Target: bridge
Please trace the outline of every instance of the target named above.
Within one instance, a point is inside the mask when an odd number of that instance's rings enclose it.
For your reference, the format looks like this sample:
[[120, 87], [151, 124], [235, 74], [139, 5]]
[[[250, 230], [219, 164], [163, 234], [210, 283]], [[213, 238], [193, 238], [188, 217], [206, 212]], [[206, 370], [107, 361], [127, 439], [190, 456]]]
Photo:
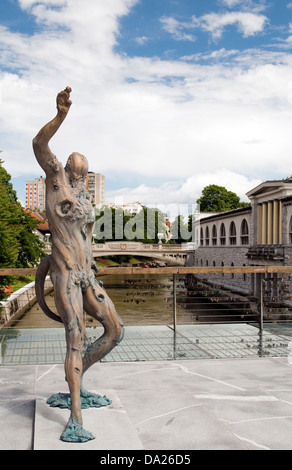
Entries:
[[[98, 243], [92, 243], [92, 249], [93, 257], [98, 258], [107, 256], [128, 255], [161, 259], [167, 263], [171, 262], [182, 266], [186, 265], [187, 256], [190, 255], [197, 246], [193, 243], [171, 244], [145, 244], [140, 242], [122, 241], [112, 241], [114, 242]], [[46, 253], [50, 253], [51, 249], [50, 243], [46, 243]]]

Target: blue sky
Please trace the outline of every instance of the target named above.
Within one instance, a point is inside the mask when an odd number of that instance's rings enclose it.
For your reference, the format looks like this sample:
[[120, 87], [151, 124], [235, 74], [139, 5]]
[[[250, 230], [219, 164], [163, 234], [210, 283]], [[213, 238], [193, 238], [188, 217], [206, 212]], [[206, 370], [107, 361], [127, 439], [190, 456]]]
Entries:
[[69, 116], [51, 143], [52, 150], [64, 164], [70, 153], [77, 150], [87, 156], [91, 170], [105, 174], [107, 202], [172, 203], [193, 203], [201, 194], [203, 187], [209, 184], [220, 184], [237, 193], [245, 200], [245, 193], [262, 181], [269, 179], [281, 179], [292, 175], [291, 161], [292, 145], [291, 133], [292, 117], [292, 1], [273, 0], [9, 0], [0, 0], [0, 146], [5, 167], [10, 173], [20, 200], [24, 200], [24, 181], [42, 175], [31, 148], [31, 140], [41, 127], [55, 116], [55, 96], [69, 84], [72, 88], [72, 106]]

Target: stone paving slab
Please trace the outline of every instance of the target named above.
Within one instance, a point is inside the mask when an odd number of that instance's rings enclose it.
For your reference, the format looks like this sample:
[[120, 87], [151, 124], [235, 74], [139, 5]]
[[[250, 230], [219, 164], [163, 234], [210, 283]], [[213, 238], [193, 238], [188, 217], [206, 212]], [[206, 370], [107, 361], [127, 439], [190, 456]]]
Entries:
[[64, 370], [62, 366], [58, 365], [52, 367], [42, 366], [38, 368], [37, 377], [37, 394], [34, 439], [34, 450], [112, 450], [119, 449], [130, 450], [143, 449], [143, 446], [136, 432], [129, 419], [126, 411], [121, 403], [115, 390], [111, 388], [100, 363], [87, 372], [84, 382], [85, 387], [92, 392], [107, 396], [112, 400], [112, 404], [107, 407], [87, 409], [82, 411], [83, 419], [83, 427], [94, 435], [96, 439], [83, 444], [69, 443], [62, 442], [59, 438], [65, 427], [70, 415], [69, 410], [49, 407], [46, 403], [47, 398], [54, 393], [63, 392], [69, 392], [64, 379]]
[[[78, 444], [77, 449], [112, 450], [202, 450], [292, 450], [292, 367], [289, 358], [265, 358], [253, 357], [241, 359], [208, 359], [138, 362], [108, 362], [96, 364], [85, 376], [84, 385], [89, 390], [109, 396], [113, 401], [112, 406], [84, 411], [84, 427], [96, 435], [96, 439], [86, 444]], [[73, 450], [75, 444], [62, 443], [58, 438], [68, 419], [68, 410], [57, 410], [46, 405], [45, 400], [52, 393], [67, 391], [62, 364], [50, 365], [0, 367], [0, 412], [1, 432], [0, 449], [26, 450], [30, 449]]]

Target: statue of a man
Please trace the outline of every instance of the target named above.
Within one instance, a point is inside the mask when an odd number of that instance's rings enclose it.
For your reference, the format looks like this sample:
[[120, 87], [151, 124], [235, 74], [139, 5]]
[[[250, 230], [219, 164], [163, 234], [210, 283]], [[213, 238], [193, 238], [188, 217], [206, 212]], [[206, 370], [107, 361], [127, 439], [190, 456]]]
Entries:
[[[93, 395], [86, 391], [82, 385], [82, 377], [88, 368], [109, 353], [123, 338], [123, 326], [111, 300], [95, 278], [92, 268], [92, 236], [95, 219], [94, 212], [89, 195], [86, 191], [85, 182], [88, 172], [88, 163], [86, 157], [78, 153], [71, 154], [64, 168], [50, 149], [48, 144], [63, 122], [69, 111], [71, 104], [70, 98], [71, 88], [67, 87], [64, 91], [60, 92], [57, 97], [57, 116], [42, 128], [33, 140], [33, 147], [36, 158], [46, 175], [46, 212], [51, 233], [52, 253], [40, 263], [36, 279], [36, 292], [39, 303], [47, 315], [64, 324], [66, 335], [67, 350], [65, 362], [65, 371], [70, 393], [70, 404], [71, 414], [67, 425], [60, 438], [65, 441], [82, 442], [95, 438], [91, 433], [83, 429], [81, 407], [81, 401], [87, 397], [94, 400]], [[83, 315], [84, 311], [102, 324], [105, 332], [99, 339], [89, 346], [82, 357], [85, 328]], [[59, 316], [49, 310], [44, 300], [43, 287], [45, 275], [49, 272], [53, 284], [55, 303]], [[104, 406], [111, 402], [105, 398], [95, 395], [101, 404], [92, 406]]]

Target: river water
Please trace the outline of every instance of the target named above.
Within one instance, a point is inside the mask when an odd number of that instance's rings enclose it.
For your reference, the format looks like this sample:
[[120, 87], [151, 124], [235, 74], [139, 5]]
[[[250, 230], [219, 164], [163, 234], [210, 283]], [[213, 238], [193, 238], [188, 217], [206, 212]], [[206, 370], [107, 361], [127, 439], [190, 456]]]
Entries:
[[[107, 293], [112, 300], [125, 326], [158, 325], [173, 325], [173, 275], [132, 275], [128, 277], [117, 275], [105, 275], [98, 278], [102, 281]], [[220, 305], [212, 302], [187, 287], [187, 276], [177, 276], [176, 283], [176, 306], [177, 324], [189, 324], [224, 321], [239, 321], [241, 316], [234, 316], [232, 310], [224, 308]], [[63, 327], [63, 325], [47, 318], [36, 303], [24, 316], [16, 321], [13, 327], [18, 329], [35, 328], [50, 328]], [[53, 293], [46, 296], [46, 301], [52, 311], [56, 312]], [[101, 325], [86, 314], [86, 326], [92, 327]]]

